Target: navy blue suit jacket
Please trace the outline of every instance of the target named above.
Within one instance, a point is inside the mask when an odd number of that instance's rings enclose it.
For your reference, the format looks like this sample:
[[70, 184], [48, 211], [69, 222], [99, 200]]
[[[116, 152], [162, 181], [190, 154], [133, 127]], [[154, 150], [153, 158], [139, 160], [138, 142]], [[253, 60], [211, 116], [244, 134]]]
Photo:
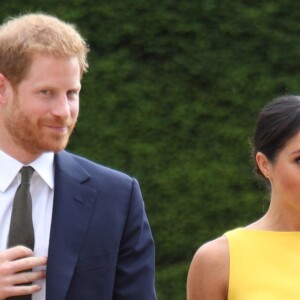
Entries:
[[55, 155], [55, 183], [53, 211], [49, 247], [46, 283], [46, 300], [149, 300], [156, 299], [154, 284], [154, 245], [139, 186], [137, 181], [124, 174], [99, 165], [78, 156], [63, 151]]

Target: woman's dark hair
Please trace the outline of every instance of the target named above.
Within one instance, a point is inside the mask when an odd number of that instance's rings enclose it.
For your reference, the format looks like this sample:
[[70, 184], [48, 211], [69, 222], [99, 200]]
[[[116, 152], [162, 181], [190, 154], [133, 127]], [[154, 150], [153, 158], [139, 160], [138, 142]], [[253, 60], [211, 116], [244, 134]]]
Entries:
[[265, 179], [257, 165], [255, 157], [258, 152], [262, 152], [267, 157], [270, 162], [274, 162], [279, 152], [286, 144], [300, 129], [300, 96], [286, 95], [275, 99], [264, 107], [259, 114], [257, 119], [252, 146], [252, 157], [256, 166], [256, 172]]

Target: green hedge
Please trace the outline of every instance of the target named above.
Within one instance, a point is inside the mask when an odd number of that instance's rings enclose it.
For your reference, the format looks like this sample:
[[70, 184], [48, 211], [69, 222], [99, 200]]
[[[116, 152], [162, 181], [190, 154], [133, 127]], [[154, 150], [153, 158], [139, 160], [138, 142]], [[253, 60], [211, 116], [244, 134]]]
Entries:
[[54, 14], [76, 24], [91, 46], [90, 69], [83, 81], [80, 121], [68, 149], [91, 159], [135, 176], [140, 181], [157, 248], [157, 284], [159, 299], [184, 299], [186, 274], [191, 258], [199, 245], [231, 228], [249, 223], [259, 217], [268, 206], [266, 193], [253, 174], [250, 153], [250, 142], [257, 110], [274, 97], [286, 93], [299, 93], [300, 70], [299, 65], [300, 51], [299, 34], [300, 30], [298, 2], [289, 0], [267, 1], [160, 0], [88, 1], [81, 0], [59, 1], [28, 1], [28, 4], [16, 0], [3, 2], [0, 13], [1, 19], [26, 11], [43, 11]]

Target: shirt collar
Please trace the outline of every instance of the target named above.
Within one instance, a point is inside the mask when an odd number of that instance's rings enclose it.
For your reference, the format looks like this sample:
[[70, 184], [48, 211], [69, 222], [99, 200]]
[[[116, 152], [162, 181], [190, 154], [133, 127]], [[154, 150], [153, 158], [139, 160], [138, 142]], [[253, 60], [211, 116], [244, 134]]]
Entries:
[[[7, 154], [0, 150], [0, 166], [1, 164], [0, 173], [0, 191], [3, 192], [7, 189], [19, 172], [23, 165], [23, 164]], [[34, 161], [28, 165], [32, 166], [35, 170], [51, 189], [55, 188], [54, 187], [54, 152], [45, 152]]]

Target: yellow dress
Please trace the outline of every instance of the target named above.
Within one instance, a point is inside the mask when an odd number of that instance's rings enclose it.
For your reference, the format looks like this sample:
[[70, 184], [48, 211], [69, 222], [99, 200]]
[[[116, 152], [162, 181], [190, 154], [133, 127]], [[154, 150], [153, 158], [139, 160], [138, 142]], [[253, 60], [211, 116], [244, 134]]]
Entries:
[[225, 233], [229, 243], [230, 261], [229, 289], [228, 296], [228, 300], [300, 300], [300, 232], [281, 232], [257, 230], [252, 230], [243, 228], [239, 228]]

